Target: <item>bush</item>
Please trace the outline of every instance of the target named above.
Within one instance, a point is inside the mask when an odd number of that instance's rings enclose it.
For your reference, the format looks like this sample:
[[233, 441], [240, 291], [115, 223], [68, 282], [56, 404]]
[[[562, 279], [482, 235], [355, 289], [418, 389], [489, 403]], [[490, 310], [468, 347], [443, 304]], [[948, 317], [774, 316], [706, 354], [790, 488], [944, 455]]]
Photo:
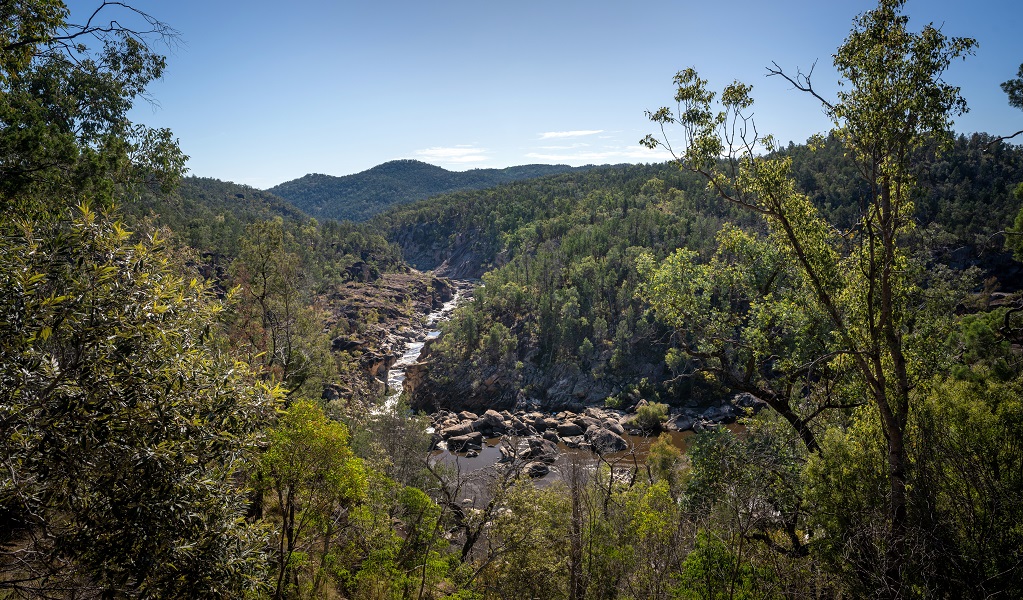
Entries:
[[645, 404], [639, 407], [637, 411], [636, 424], [644, 430], [655, 431], [660, 429], [662, 423], [667, 420], [668, 408], [666, 404], [653, 402]]

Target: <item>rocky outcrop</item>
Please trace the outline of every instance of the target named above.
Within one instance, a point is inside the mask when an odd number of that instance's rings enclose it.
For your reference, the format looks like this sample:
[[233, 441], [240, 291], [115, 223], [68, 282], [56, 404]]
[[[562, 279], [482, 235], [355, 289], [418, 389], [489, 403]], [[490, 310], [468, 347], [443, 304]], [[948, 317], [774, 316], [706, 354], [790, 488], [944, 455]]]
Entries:
[[477, 446], [487, 439], [504, 438], [501, 447], [501, 462], [520, 461], [538, 461], [550, 464], [555, 462], [560, 453], [559, 444], [572, 448], [587, 448], [601, 454], [625, 451], [630, 446], [623, 436], [626, 432], [619, 421], [625, 416], [619, 411], [591, 408], [584, 413], [565, 411], [553, 414], [519, 411], [514, 413], [489, 409], [479, 415], [468, 410], [455, 414], [447, 410], [433, 415], [434, 428], [439, 438], [444, 441], [448, 450], [455, 452], [464, 452]]
[[359, 276], [335, 286], [318, 300], [328, 313], [323, 329], [345, 332], [331, 340], [331, 352], [347, 354], [346, 362], [353, 361], [361, 367], [356, 370], [347, 370], [323, 389], [322, 398], [342, 411], [365, 412], [385, 388], [387, 372], [401, 355], [406, 342], [423, 334], [423, 317], [453, 297], [458, 283], [429, 274], [412, 271], [401, 273], [370, 273], [372, 282], [363, 282], [366, 265], [358, 263], [351, 266]]

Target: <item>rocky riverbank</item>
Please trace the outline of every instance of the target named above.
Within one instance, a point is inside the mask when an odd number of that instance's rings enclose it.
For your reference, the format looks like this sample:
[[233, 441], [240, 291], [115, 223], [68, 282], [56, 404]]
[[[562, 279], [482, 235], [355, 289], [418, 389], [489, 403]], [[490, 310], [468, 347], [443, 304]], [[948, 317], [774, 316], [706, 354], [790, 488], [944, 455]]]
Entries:
[[435, 447], [474, 458], [489, 443], [493, 447], [495, 439], [500, 439], [500, 462], [520, 461], [525, 463], [524, 471], [532, 477], [543, 477], [561, 454], [563, 448], [589, 450], [601, 456], [629, 450], [628, 436], [653, 435], [661, 431], [702, 431], [733, 422], [748, 411], [756, 412], [764, 406], [763, 402], [748, 394], [739, 394], [722, 403], [699, 411], [688, 409], [677, 410], [669, 414], [667, 420], [652, 426], [642, 423], [639, 414], [604, 408], [588, 407], [579, 412], [561, 411], [554, 413], [521, 410], [515, 411], [488, 409], [482, 413], [441, 411], [432, 415]]

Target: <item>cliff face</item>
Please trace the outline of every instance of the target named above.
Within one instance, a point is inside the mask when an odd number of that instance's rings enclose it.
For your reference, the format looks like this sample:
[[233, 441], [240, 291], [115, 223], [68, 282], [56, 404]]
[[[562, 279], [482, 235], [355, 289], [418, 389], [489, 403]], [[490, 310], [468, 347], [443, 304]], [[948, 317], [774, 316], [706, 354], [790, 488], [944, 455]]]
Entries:
[[392, 239], [402, 250], [404, 260], [417, 269], [425, 271], [430, 270], [439, 276], [454, 279], [480, 279], [485, 272], [504, 265], [503, 254], [499, 253], [485, 240], [480, 232], [473, 231], [456, 233], [449, 237], [436, 234], [435, 227], [420, 224], [392, 233]]
[[369, 406], [384, 392], [387, 372], [403, 351], [405, 343], [421, 335], [427, 315], [452, 299], [456, 289], [450, 280], [427, 273], [414, 271], [407, 273], [387, 273], [370, 282], [350, 281], [333, 289], [319, 300], [329, 314], [326, 324], [328, 330], [337, 332], [331, 343], [331, 349], [337, 362], [355, 367], [343, 370], [337, 381], [324, 390], [323, 399], [336, 404], [343, 410], [354, 405]]
[[[431, 414], [442, 410], [482, 412], [488, 409], [503, 410], [582, 410], [587, 407], [602, 407], [609, 404], [627, 408], [639, 401], [643, 394], [638, 393], [637, 381], [659, 382], [672, 379], [663, 360], [663, 348], [653, 346], [649, 352], [638, 353], [631, 362], [614, 373], [587, 370], [574, 363], [534, 364], [527, 360], [482, 367], [440, 359], [428, 344], [418, 363], [409, 368], [405, 385], [413, 409]], [[693, 404], [707, 399], [695, 397], [687, 389], [684, 398], [679, 389], [648, 385], [647, 393], [654, 391], [662, 400], [681, 405]]]

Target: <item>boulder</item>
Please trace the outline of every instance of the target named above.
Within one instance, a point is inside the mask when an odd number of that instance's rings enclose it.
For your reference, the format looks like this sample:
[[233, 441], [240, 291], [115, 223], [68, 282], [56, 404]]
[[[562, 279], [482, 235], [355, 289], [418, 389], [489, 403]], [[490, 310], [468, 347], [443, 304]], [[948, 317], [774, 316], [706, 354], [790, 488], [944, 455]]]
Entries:
[[466, 435], [452, 437], [447, 440], [447, 444], [449, 451], [456, 452], [473, 449], [477, 450], [481, 449], [484, 441], [482, 433], [478, 432], [474, 432]]
[[492, 429], [503, 429], [505, 417], [500, 413], [492, 409], [486, 410], [481, 419], [489, 424]]
[[363, 340], [353, 339], [347, 339], [340, 337], [338, 337], [332, 340], [331, 348], [333, 352], [348, 351], [361, 348], [367, 343]]
[[545, 420], [541, 417], [535, 417], [531, 414], [527, 415], [523, 418], [523, 422], [528, 426], [538, 432], [544, 432], [547, 428], [547, 424]]
[[723, 405], [719, 412], [719, 422], [724, 423], [733, 423], [742, 414], [742, 410], [730, 404]]
[[542, 435], [543, 439], [547, 440], [555, 444], [559, 444], [562, 441], [555, 431], [551, 430], [545, 430]]
[[668, 431], [686, 431], [692, 429], [694, 421], [684, 414], [678, 414], [676, 415], [672, 415], [664, 425], [664, 429]]
[[440, 430], [441, 438], [448, 439], [458, 436], [463, 436], [473, 432], [473, 427], [472, 422], [464, 422], [451, 426]]
[[528, 448], [522, 457], [526, 459], [532, 459], [539, 460], [546, 463], [554, 463], [558, 457], [558, 450], [556, 444], [550, 441], [542, 438], [532, 438], [528, 440]]
[[525, 423], [515, 416], [511, 416], [507, 422], [508, 429], [515, 435], [527, 435], [531, 433], [530, 428]]
[[535, 461], [525, 464], [524, 471], [530, 478], [539, 478], [548, 474], [550, 470], [547, 464], [539, 461]]
[[749, 393], [744, 392], [735, 395], [730, 401], [732, 405], [741, 409], [745, 409], [749, 408], [756, 412], [766, 406], [766, 402]]
[[626, 440], [617, 434], [607, 429], [595, 426], [586, 431], [586, 436], [595, 451], [600, 454], [622, 451], [628, 449], [628, 444]]
[[351, 397], [351, 393], [340, 386], [335, 384], [327, 384], [324, 388], [321, 394], [321, 399], [327, 401], [337, 400], [345, 396]]
[[584, 433], [584, 428], [573, 422], [569, 422], [567, 423], [562, 423], [557, 426], [557, 434], [563, 438], [579, 436]]
[[577, 416], [571, 421], [574, 423], [585, 431], [592, 426], [599, 425], [599, 420], [591, 417], [585, 416]]
[[460, 420], [476, 421], [479, 417], [479, 416], [469, 411], [463, 411], [457, 414]]
[[609, 430], [615, 433], [620, 436], [625, 435], [625, 430], [622, 426], [617, 419], [608, 418], [601, 421], [600, 425], [605, 429]]

